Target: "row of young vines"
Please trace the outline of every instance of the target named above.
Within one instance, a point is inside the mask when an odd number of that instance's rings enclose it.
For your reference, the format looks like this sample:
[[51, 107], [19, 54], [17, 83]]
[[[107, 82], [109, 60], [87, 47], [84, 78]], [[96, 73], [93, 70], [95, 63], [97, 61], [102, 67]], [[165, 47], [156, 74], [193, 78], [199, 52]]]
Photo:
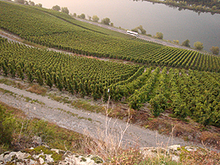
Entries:
[[154, 116], [158, 116], [166, 110], [170, 111], [174, 116], [183, 119], [189, 116], [196, 121], [206, 125], [211, 125], [220, 126], [220, 73], [191, 70], [176, 69], [164, 67], [160, 68], [145, 68], [145, 66], [129, 65], [102, 61], [95, 59], [84, 58], [55, 52], [28, 47], [21, 44], [8, 42], [6, 39], [0, 38], [0, 74], [5, 76], [18, 77], [21, 79], [27, 79], [31, 82], [36, 82], [42, 85], [47, 85], [50, 87], [56, 87], [60, 90], [66, 90], [73, 94], [79, 93], [82, 97], [86, 96], [92, 96], [95, 100], [102, 98], [105, 102], [110, 95], [111, 100], [119, 101], [123, 100], [127, 102], [131, 108], [138, 110], [147, 102], [151, 104], [151, 111]]
[[122, 99], [127, 101], [132, 109], [140, 109], [146, 102], [150, 103], [151, 107], [151, 111], [154, 116], [158, 116], [166, 110], [170, 111], [175, 117], [182, 119], [189, 117], [202, 124], [207, 125], [211, 125], [220, 126], [220, 73], [213, 73], [202, 71], [198, 71], [179, 69], [169, 69], [165, 67], [162, 69], [158, 67], [156, 69], [148, 68], [143, 74], [138, 77], [134, 81], [123, 84], [118, 83], [116, 84], [110, 85], [110, 94], [112, 99], [118, 101]]
[[35, 81], [41, 85], [45, 84], [50, 87], [55, 86], [61, 91], [65, 89], [72, 93], [79, 93], [83, 96], [88, 95], [92, 95], [94, 99], [101, 98], [107, 91], [107, 87], [112, 84], [122, 81], [126, 80], [132, 76], [140, 74], [139, 65], [129, 65], [117, 63], [102, 61], [95, 59], [86, 58], [68, 55], [59, 53], [52, 51], [44, 50], [28, 47], [24, 45], [16, 43], [11, 43], [4, 39], [0, 38], [0, 68], [1, 74], [5, 76], [18, 77], [22, 79], [27, 79], [31, 82]]
[[78, 54], [92, 56], [119, 59], [145, 64], [152, 66], [162, 66], [180, 68], [197, 70], [202, 71], [220, 72], [220, 58], [216, 56], [204, 55], [196, 51], [185, 50], [176, 48], [167, 47], [160, 45], [138, 40], [131, 37], [118, 37], [110, 35], [102, 29], [88, 28], [84, 27], [77, 23], [77, 21], [68, 17], [64, 17], [61, 13], [29, 6], [23, 6], [0, 1], [0, 9], [1, 13], [0, 22], [0, 27], [16, 34], [27, 40], [46, 46], [69, 51]]

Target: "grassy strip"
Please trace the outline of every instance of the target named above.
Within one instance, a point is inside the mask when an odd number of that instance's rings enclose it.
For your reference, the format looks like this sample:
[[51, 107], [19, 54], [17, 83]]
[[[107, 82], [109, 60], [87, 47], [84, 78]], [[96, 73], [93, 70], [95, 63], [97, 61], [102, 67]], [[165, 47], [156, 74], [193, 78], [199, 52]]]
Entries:
[[[172, 131], [174, 136], [182, 138], [187, 141], [192, 141], [200, 143], [202, 142], [206, 145], [212, 145], [220, 150], [220, 128], [214, 127], [205, 127], [202, 125], [191, 120], [181, 121], [175, 118], [172, 118], [170, 115], [166, 116], [162, 116], [158, 118], [154, 118], [149, 111], [136, 111], [131, 109], [129, 113], [132, 116], [130, 120], [131, 123], [137, 124], [151, 130], [157, 130], [160, 134], [164, 134], [169, 135]], [[100, 105], [91, 104], [88, 100], [80, 99], [76, 99], [72, 100], [72, 99], [68, 97], [58, 96], [55, 94], [49, 94], [49, 98], [53, 100], [71, 105], [75, 108], [97, 113], [106, 114], [106, 108]], [[129, 118], [128, 109], [129, 107], [125, 104], [115, 104], [114, 102], [115, 106], [113, 107], [109, 106], [109, 117], [119, 118], [123, 120]], [[38, 94], [47, 95], [47, 88], [38, 85], [32, 84], [29, 88], [31, 92]], [[11, 92], [3, 89], [0, 89], [1, 92], [7, 93], [11, 93], [11, 96], [15, 94]], [[12, 80], [8, 81], [0, 79], [4, 82], [9, 82], [10, 84], [14, 84]], [[65, 112], [70, 114], [79, 118], [77, 114], [73, 114], [65, 111]], [[91, 121], [90, 117], [85, 119]], [[31, 90], [33, 86], [34, 90]], [[31, 101], [28, 98], [27, 100]]]
[[25, 88], [25, 86], [18, 82], [16, 82], [12, 80], [6, 78], [2, 78], [1, 80], [0, 78], [0, 83], [6, 84], [7, 85], [12, 86], [16, 88], [23, 89]]
[[[97, 139], [96, 141], [86, 138], [82, 135], [66, 129], [58, 127], [54, 124], [42, 120], [34, 119], [26, 119], [25, 113], [18, 109], [12, 107], [0, 102], [0, 107], [3, 106], [6, 108], [6, 113], [9, 114], [9, 113], [13, 115], [11, 121], [13, 118], [14, 123], [10, 129], [13, 129], [13, 139], [11, 145], [7, 145], [3, 144], [0, 145], [0, 153], [1, 153], [7, 150], [25, 150], [29, 152], [37, 153], [41, 152], [41, 150], [45, 153], [52, 154], [54, 159], [58, 161], [62, 159], [61, 155], [55, 153], [42, 146], [40, 146], [32, 150], [26, 149], [30, 147], [33, 141], [32, 138], [33, 136], [37, 136], [42, 138], [43, 142], [50, 146], [50, 147], [65, 150], [70, 150], [76, 153], [91, 154], [101, 155], [106, 161], [106, 164], [120, 164], [124, 165], [131, 164], [141, 164], [139, 165], [150, 164], [154, 165], [161, 164], [167, 164], [171, 165], [182, 164], [196, 164], [200, 165], [207, 164], [218, 164], [220, 161], [220, 153], [215, 152], [204, 149], [197, 149], [197, 151], [190, 152], [184, 147], [179, 148], [178, 152], [179, 152], [180, 159], [178, 163], [172, 160], [172, 157], [164, 153], [164, 151], [159, 149], [152, 153], [154, 155], [147, 155], [143, 156], [138, 149], [130, 148], [126, 150], [120, 149], [110, 148], [114, 146], [111, 146], [108, 148], [106, 143], [100, 142], [101, 146], [97, 145]], [[106, 153], [105, 158], [104, 156], [104, 152]]]
[[12, 145], [2, 144], [0, 146], [0, 153], [1, 153], [7, 150], [22, 150], [31, 146], [32, 142], [32, 137], [37, 136], [42, 138], [42, 142], [48, 145], [53, 148], [58, 148], [64, 150], [68, 150], [80, 153], [82, 153], [81, 146], [81, 142], [83, 138], [83, 135], [60, 127], [52, 123], [47, 122], [47, 121], [35, 119], [27, 119], [25, 113], [19, 109], [9, 106], [2, 102], [0, 102], [0, 106], [2, 106], [6, 109], [6, 113], [9, 113], [13, 115], [14, 124], [12, 129], [14, 130], [12, 136], [13, 136], [13, 140], [11, 144]]

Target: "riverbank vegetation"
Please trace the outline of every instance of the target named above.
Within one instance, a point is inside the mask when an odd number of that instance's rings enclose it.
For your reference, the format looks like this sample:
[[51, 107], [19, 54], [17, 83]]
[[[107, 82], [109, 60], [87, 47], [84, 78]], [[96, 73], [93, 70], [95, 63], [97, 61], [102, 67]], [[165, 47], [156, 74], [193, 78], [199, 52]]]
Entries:
[[198, 0], [165, 0], [144, 0], [147, 1], [155, 3], [161, 3], [167, 5], [171, 7], [178, 7], [179, 9], [180, 10], [185, 9], [192, 10], [198, 13], [205, 12], [211, 12], [209, 13], [213, 14], [217, 13], [220, 14], [220, 1], [218, 0], [210, 0], [206, 1]]

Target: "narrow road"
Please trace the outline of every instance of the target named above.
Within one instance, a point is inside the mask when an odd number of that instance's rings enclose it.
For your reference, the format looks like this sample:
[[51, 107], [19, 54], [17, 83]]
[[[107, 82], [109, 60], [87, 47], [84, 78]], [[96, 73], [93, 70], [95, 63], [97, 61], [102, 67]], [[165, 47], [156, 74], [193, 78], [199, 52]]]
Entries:
[[[91, 137], [101, 139], [99, 140], [109, 141], [108, 137], [114, 140], [116, 144], [120, 143], [120, 139], [123, 137], [122, 142], [123, 146], [132, 146], [137, 145], [143, 147], [148, 146], [146, 147], [165, 146], [174, 144], [187, 145], [191, 145], [180, 138], [174, 138], [158, 134], [157, 131], [152, 131], [135, 125], [129, 124], [123, 121], [107, 117], [103, 115], [84, 111], [73, 108], [65, 104], [49, 99], [45, 96], [39, 95], [22, 90], [0, 83], [0, 88], [14, 93], [13, 94], [0, 92], [0, 101], [6, 104], [19, 109], [23, 110], [29, 117], [43, 119], [57, 124], [57, 125], [74, 131], [91, 136]], [[37, 100], [38, 102], [31, 103], [26, 101], [25, 96], [33, 100]]]
[[[139, 34], [137, 38], [147, 41], [156, 43], [166, 46], [178, 48], [190, 50], [196, 51], [196, 50], [186, 47], [178, 45], [168, 42], [158, 39], [144, 35]], [[74, 19], [84, 22], [95, 25], [96, 26], [102, 27], [110, 30], [116, 31], [122, 33], [127, 34], [127, 31], [122, 29], [118, 29], [118, 28], [102, 24], [95, 22], [90, 21], [83, 19], [79, 19], [81, 18], [74, 17]], [[204, 52], [198, 51], [201, 53], [205, 54]]]

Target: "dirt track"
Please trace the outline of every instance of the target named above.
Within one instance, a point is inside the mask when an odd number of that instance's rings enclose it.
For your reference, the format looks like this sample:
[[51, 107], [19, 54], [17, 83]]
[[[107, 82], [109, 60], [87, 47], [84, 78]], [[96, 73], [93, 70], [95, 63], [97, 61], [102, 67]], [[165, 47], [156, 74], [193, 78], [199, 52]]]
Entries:
[[[115, 138], [117, 142], [120, 140], [120, 136], [123, 134], [122, 131], [126, 130], [126, 131], [123, 137], [123, 144], [129, 145], [133, 145], [148, 146], [148, 147], [155, 146], [176, 144], [185, 145], [190, 145], [181, 139], [164, 136], [159, 134], [155, 131], [153, 131], [134, 125], [129, 125], [125, 122], [120, 120], [109, 118], [103, 115], [95, 113], [88, 112], [81, 110], [76, 109], [65, 104], [49, 99], [45, 96], [39, 95], [15, 88], [4, 84], [0, 84], [0, 88], [7, 90], [14, 94], [0, 92], [0, 101], [5, 103], [13, 107], [23, 110], [29, 117], [43, 119], [55, 123], [60, 126], [77, 132], [92, 136], [99, 139], [104, 140], [106, 132], [107, 130], [107, 137]], [[29, 98], [29, 100], [36, 100], [32, 104], [31, 101], [27, 102], [26, 98]]]

